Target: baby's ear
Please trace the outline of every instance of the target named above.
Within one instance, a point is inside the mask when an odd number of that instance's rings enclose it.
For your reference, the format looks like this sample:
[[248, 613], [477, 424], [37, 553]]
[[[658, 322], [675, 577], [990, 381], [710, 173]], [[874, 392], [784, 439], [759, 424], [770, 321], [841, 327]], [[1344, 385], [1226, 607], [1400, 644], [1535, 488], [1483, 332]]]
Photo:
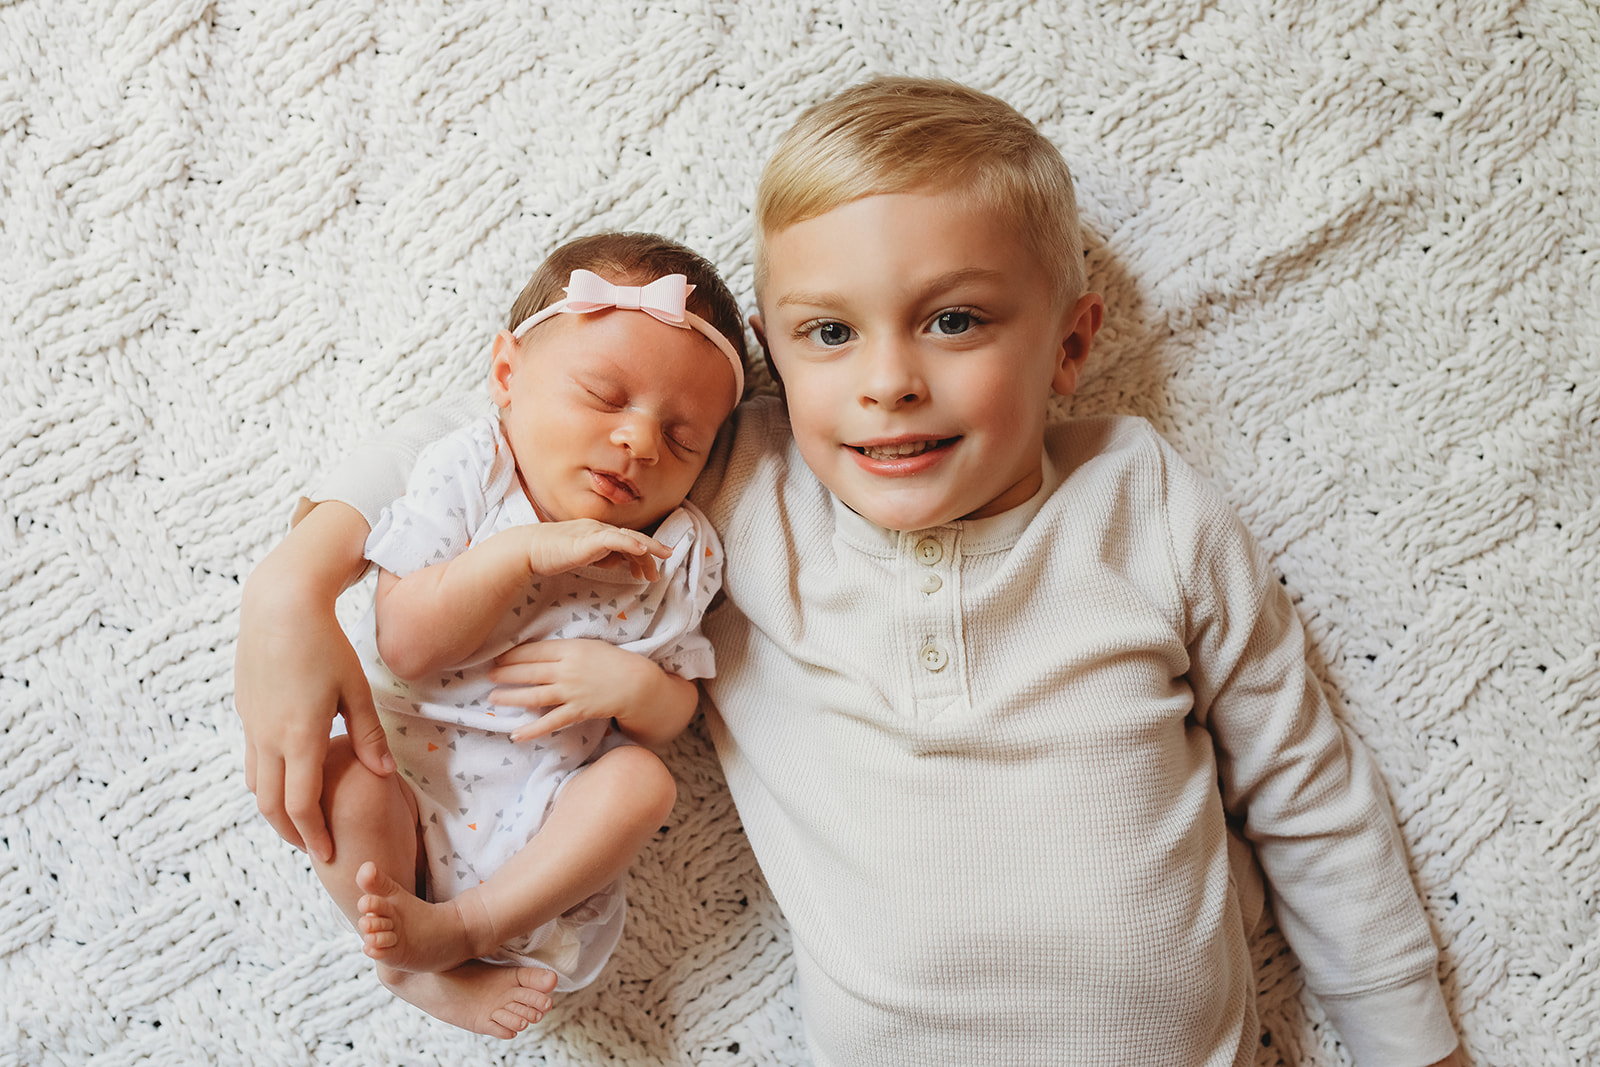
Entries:
[[1060, 352], [1060, 362], [1051, 381], [1054, 392], [1062, 396], [1070, 396], [1075, 391], [1081, 371], [1087, 360], [1094, 337], [1103, 322], [1104, 302], [1100, 294], [1091, 292], [1082, 295], [1068, 314], [1063, 324], [1065, 331]]
[[510, 405], [510, 386], [515, 368], [515, 360], [518, 353], [518, 342], [509, 330], [502, 329], [496, 335], [493, 342], [490, 381], [491, 398], [497, 407], [504, 408]]

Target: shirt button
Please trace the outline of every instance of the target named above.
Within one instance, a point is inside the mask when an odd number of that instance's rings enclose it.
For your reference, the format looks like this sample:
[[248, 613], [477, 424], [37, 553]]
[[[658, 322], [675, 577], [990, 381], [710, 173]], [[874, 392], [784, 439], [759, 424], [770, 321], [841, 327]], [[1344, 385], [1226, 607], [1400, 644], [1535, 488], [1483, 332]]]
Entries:
[[928, 644], [919, 653], [922, 666], [930, 672], [938, 672], [946, 666], [948, 659], [946, 652], [936, 644]]
[[942, 580], [938, 574], [928, 570], [919, 577], [918, 586], [923, 593], [930, 595], [937, 592], [942, 586]]
[[917, 545], [915, 550], [918, 559], [923, 565], [932, 566], [940, 562], [943, 554], [942, 547], [938, 540], [931, 538], [924, 538]]

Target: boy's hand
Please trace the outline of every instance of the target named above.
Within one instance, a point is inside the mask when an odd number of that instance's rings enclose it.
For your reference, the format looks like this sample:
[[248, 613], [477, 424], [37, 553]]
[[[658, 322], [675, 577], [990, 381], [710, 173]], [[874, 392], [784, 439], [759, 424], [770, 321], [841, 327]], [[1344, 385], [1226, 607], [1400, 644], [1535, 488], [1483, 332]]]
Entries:
[[645, 656], [596, 639], [559, 639], [527, 642], [503, 654], [489, 674], [497, 686], [490, 698], [494, 704], [547, 709], [538, 721], [519, 728], [510, 735], [513, 741], [530, 740], [582, 721], [615, 719], [632, 738], [648, 745], [664, 744], [681, 731], [697, 705], [698, 687], [667, 672]]
[[[321, 809], [322, 771], [334, 715], [343, 713], [356, 756], [375, 774], [389, 774], [394, 768], [360, 663], [335, 619], [334, 606], [338, 593], [365, 565], [358, 551], [367, 526], [358, 514], [340, 505], [320, 505], [265, 559], [245, 584], [235, 665], [235, 703], [246, 737], [245, 778], [261, 812], [282, 838], [329, 861], [334, 849]], [[354, 545], [342, 556], [333, 546]]]
[[528, 557], [533, 573], [543, 575], [564, 573], [583, 566], [628, 567], [634, 578], [653, 581], [660, 575], [657, 560], [671, 557], [671, 549], [644, 533], [612, 526], [592, 519], [578, 519], [560, 522], [542, 523], [529, 528]]

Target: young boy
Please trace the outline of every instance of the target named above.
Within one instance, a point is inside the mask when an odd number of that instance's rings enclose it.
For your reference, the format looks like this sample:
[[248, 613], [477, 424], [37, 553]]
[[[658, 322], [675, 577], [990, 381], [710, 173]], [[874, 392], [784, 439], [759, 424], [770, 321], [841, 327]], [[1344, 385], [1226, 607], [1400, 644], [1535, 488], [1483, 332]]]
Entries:
[[[705, 623], [719, 654], [712, 732], [747, 835], [792, 929], [808, 1039], [818, 1064], [1041, 1063], [1251, 1064], [1258, 1039], [1246, 936], [1261, 902], [1253, 866], [1230, 827], [1255, 846], [1283, 928], [1346, 1044], [1363, 1067], [1457, 1062], [1430, 937], [1372, 761], [1335, 721], [1305, 661], [1302, 631], [1283, 591], [1223, 500], [1139, 419], [1103, 418], [1046, 426], [1048, 397], [1073, 392], [1103, 311], [1086, 287], [1070, 178], [1058, 152], [1006, 104], [948, 83], [885, 78], [848, 91], [805, 113], [772, 157], [757, 193], [757, 326], [785, 403], [750, 401], [693, 493], [729, 544], [724, 604]], [[290, 747], [240, 701], [248, 733], [278, 761]], [[326, 573], [344, 550], [331, 540], [305, 555]], [[269, 816], [285, 823], [277, 778], [260, 799]], [[328, 717], [296, 714], [300, 738]]]

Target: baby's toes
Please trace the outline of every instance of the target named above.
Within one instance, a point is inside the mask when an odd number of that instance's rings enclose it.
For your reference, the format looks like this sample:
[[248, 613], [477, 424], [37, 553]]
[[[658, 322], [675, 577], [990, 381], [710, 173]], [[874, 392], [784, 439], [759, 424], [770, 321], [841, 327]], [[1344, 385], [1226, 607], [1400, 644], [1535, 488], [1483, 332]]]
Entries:
[[503, 1010], [513, 1012], [522, 1018], [528, 1023], [538, 1023], [549, 1009], [550, 1003], [548, 998], [538, 997], [521, 997], [514, 993], [513, 998], [503, 1006]]
[[539, 1021], [540, 1015], [525, 1006], [513, 1004], [509, 1004], [491, 1012], [491, 1019], [497, 1024], [515, 1032], [519, 1033], [530, 1025]]
[[358, 922], [358, 928], [363, 932], [372, 932], [389, 931], [395, 929], [395, 919], [381, 910], [364, 910]]

